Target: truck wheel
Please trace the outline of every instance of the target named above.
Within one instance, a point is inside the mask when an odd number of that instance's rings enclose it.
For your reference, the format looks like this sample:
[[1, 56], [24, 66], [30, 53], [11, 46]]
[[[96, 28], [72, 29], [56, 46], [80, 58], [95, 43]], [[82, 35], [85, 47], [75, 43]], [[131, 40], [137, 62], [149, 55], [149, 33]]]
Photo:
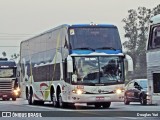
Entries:
[[11, 98], [6, 98], [7, 101], [11, 100], [9, 99]]
[[2, 98], [3, 101], [7, 100], [5, 99], [7, 98]]
[[12, 101], [16, 101], [16, 97], [12, 97]]

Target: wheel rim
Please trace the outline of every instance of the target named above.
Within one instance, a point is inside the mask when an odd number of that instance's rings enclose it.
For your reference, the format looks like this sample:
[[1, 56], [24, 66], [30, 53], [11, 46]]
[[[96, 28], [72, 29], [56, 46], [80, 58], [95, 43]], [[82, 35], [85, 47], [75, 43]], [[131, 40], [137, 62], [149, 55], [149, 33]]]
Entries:
[[31, 101], [33, 105], [34, 102], [34, 98], [32, 93], [31, 99], [32, 97]]
[[56, 106], [56, 98], [53, 92], [52, 99], [53, 106]]
[[63, 107], [62, 98], [60, 94], [59, 96], [59, 106], [62, 107]]

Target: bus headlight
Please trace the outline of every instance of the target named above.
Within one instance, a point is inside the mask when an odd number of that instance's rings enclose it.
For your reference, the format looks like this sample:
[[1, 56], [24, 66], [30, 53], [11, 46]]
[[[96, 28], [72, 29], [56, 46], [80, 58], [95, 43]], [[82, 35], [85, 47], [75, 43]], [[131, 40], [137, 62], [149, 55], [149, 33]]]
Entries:
[[77, 94], [80, 95], [83, 93], [83, 90], [79, 89], [75, 89], [77, 90], [72, 90], [72, 92]]
[[122, 92], [122, 90], [121, 89], [117, 89], [116, 92], [117, 94], [121, 94]]
[[83, 91], [81, 89], [77, 89], [76, 93], [79, 95], [83, 93]]

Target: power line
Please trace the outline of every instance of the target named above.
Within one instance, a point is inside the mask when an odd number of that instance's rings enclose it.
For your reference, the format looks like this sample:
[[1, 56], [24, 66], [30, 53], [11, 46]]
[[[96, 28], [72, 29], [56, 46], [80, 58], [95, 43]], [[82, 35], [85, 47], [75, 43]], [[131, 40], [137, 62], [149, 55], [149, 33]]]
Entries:
[[19, 46], [0, 46], [1, 47], [21, 47]]
[[32, 34], [24, 33], [26, 34], [22, 33], [15, 34], [13, 33], [0, 33], [0, 34], [11, 35], [38, 35], [36, 34]]

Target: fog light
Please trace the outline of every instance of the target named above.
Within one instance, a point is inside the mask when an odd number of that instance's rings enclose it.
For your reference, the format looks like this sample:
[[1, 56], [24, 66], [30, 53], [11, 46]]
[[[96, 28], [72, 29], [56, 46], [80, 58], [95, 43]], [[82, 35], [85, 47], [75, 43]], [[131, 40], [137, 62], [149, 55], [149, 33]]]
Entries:
[[83, 91], [79, 89], [77, 89], [76, 93], [79, 95], [83, 93]]

